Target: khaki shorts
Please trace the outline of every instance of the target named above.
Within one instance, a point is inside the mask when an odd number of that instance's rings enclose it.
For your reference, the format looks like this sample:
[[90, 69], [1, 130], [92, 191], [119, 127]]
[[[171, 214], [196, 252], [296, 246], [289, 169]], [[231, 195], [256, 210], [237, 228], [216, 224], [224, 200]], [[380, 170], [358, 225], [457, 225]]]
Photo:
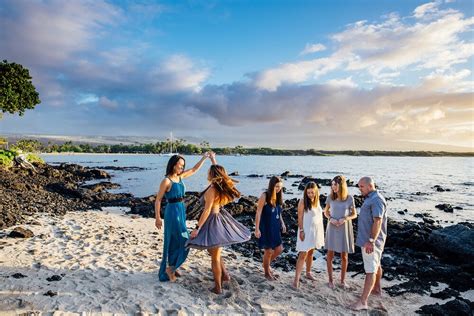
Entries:
[[377, 247], [374, 246], [373, 250], [375, 251], [371, 252], [373, 253], [367, 254], [364, 247], [360, 248], [362, 249], [362, 254], [364, 265], [365, 274], [366, 273], [376, 273], [381, 263], [382, 251], [382, 250]]

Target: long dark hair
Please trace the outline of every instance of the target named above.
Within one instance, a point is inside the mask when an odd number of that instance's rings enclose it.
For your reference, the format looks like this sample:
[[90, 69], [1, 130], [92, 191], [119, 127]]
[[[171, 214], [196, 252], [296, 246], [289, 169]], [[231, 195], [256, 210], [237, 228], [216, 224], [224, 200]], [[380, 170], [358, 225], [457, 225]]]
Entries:
[[215, 201], [220, 205], [224, 205], [240, 197], [240, 193], [237, 189], [234, 184], [234, 180], [229, 177], [224, 167], [219, 165], [211, 165], [209, 172], [209, 179], [211, 183], [216, 191], [216, 196]]
[[[319, 206], [319, 189], [316, 183], [312, 181], [306, 184], [304, 191], [304, 195], [303, 199], [304, 203], [304, 210], [307, 211], [311, 209], [312, 207], [316, 207]], [[315, 196], [314, 201], [311, 201], [307, 194], [307, 189], [314, 189], [315, 191]]]
[[173, 174], [174, 170], [174, 168], [179, 161], [181, 159], [182, 159], [184, 163], [183, 168], [185, 167], [185, 159], [183, 156], [179, 155], [173, 155], [169, 160], [167, 164], [166, 172], [165, 176], [170, 176]]
[[277, 205], [282, 205], [283, 203], [283, 196], [282, 191], [283, 193], [283, 188], [277, 193], [275, 192], [275, 188], [276, 184], [282, 182], [282, 178], [275, 176], [274, 176], [270, 179], [269, 183], [268, 188], [266, 192], [266, 203], [273, 206], [273, 207]]

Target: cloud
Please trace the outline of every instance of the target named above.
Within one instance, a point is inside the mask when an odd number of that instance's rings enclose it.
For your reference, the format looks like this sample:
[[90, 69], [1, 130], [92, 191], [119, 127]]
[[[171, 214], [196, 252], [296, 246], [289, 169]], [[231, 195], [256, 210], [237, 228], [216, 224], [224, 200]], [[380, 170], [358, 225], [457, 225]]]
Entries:
[[101, 97], [100, 97], [98, 102], [100, 106], [110, 109], [114, 109], [118, 107], [118, 103], [117, 101], [113, 101], [104, 96], [103, 96]]
[[327, 84], [334, 86], [344, 87], [348, 87], [353, 88], [357, 87], [357, 84], [353, 81], [351, 76], [348, 77], [343, 79], [332, 79], [328, 81], [327, 80]]
[[205, 68], [197, 68], [190, 59], [183, 55], [173, 55], [164, 61], [150, 73], [150, 79], [154, 90], [161, 92], [193, 91], [200, 91], [202, 84], [209, 76], [209, 71]]
[[[330, 36], [332, 50], [324, 57], [286, 62], [252, 74], [247, 80], [220, 84], [205, 84], [212, 73], [205, 62], [184, 53], [156, 54], [150, 43], [135, 38], [130, 46], [120, 41], [111, 46], [100, 45], [117, 31], [128, 26], [132, 18], [127, 11], [106, 2], [74, 2], [46, 1], [40, 2], [8, 1], [1, 4], [5, 9], [0, 11], [0, 25], [13, 32], [0, 32], [2, 55], [16, 58], [30, 68], [43, 102], [38, 110], [27, 112], [22, 121], [6, 114], [1, 128], [18, 131], [20, 125], [27, 129], [60, 134], [75, 133], [146, 135], [167, 134], [171, 129], [178, 134], [230, 143], [279, 144], [289, 147], [316, 143], [313, 147], [335, 141], [347, 148], [360, 143], [363, 148], [373, 144], [380, 148], [397, 140], [415, 142], [419, 140], [464, 145], [472, 143], [473, 93], [472, 71], [468, 65], [473, 49], [472, 39], [462, 37], [472, 28], [473, 20], [454, 10], [442, 10], [439, 3], [415, 9], [412, 16], [402, 17], [391, 13], [378, 22], [360, 21], [346, 26], [344, 30]], [[326, 49], [322, 44], [307, 44], [302, 55]], [[397, 85], [400, 76], [410, 76], [414, 83], [409, 86]], [[154, 8], [147, 19], [153, 19], [164, 12], [160, 6]], [[135, 7], [132, 14], [137, 15], [147, 8]], [[36, 24], [30, 20], [38, 18], [49, 22]], [[11, 34], [21, 34], [18, 41]], [[61, 124], [45, 124], [53, 121]]]
[[421, 5], [416, 8], [415, 9], [413, 12], [414, 13], [414, 17], [419, 18], [425, 17], [424, 16], [429, 13], [437, 11], [437, 8], [439, 4], [439, 0], [438, 2], [432, 2]]
[[334, 57], [330, 58], [321, 58], [308, 61], [304, 61], [284, 64], [278, 67], [262, 71], [256, 74], [253, 79], [255, 84], [258, 88], [270, 91], [275, 91], [281, 84], [293, 84], [305, 82], [309, 79], [315, 79], [327, 73], [340, 67], [344, 60]]
[[304, 55], [313, 53], [325, 50], [326, 48], [323, 44], [317, 43], [319, 44], [306, 44], [305, 48], [304, 49], [300, 54], [300, 55]]
[[29, 66], [40, 65], [48, 65], [53, 67], [60, 63], [66, 62], [73, 57], [79, 51], [84, 51], [92, 47], [94, 39], [101, 35], [100, 33], [105, 25], [113, 25], [122, 15], [120, 10], [104, 1], [64, 1], [54, 0], [44, 1], [8, 0], [2, 2], [2, 10], [0, 10], [0, 28], [9, 31], [1, 33], [2, 47], [1, 51], [4, 57], [22, 62], [27, 61]]
[[455, 66], [467, 63], [474, 54], [474, 44], [471, 37], [464, 38], [465, 34], [473, 29], [474, 17], [466, 17], [461, 13], [451, 9], [443, 10], [439, 8], [442, 3], [434, 2], [415, 8], [414, 17], [401, 17], [394, 13], [384, 16], [381, 22], [358, 21], [347, 26], [344, 31], [329, 36], [335, 49], [328, 57], [318, 58], [303, 61], [287, 62], [272, 68], [266, 69], [256, 73], [252, 78], [257, 87], [270, 91], [274, 91], [280, 86], [286, 84], [298, 84], [320, 79], [323, 75], [337, 72], [349, 75], [363, 72], [377, 82], [392, 84], [396, 81], [401, 71], [414, 71], [433, 70], [448, 72]]

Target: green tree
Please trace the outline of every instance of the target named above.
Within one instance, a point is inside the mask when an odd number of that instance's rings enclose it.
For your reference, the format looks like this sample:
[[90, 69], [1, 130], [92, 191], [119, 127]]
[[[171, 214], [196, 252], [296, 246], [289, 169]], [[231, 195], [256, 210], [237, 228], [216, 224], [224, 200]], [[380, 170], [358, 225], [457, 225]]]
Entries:
[[25, 152], [36, 152], [40, 151], [41, 147], [42, 147], [41, 143], [37, 140], [29, 139], [22, 139], [18, 141], [17, 142], [16, 144], [12, 146], [15, 149], [19, 149]]
[[209, 142], [204, 140], [205, 141], [202, 141], [199, 145], [202, 149], [202, 151], [206, 151], [210, 150], [210, 144]]
[[31, 80], [32, 78], [30, 75], [28, 70], [21, 65], [16, 63], [8, 63], [7, 60], [3, 60], [0, 64], [0, 118], [5, 111], [12, 114], [17, 113], [22, 116], [27, 109], [33, 109], [37, 104], [41, 103], [38, 93]]

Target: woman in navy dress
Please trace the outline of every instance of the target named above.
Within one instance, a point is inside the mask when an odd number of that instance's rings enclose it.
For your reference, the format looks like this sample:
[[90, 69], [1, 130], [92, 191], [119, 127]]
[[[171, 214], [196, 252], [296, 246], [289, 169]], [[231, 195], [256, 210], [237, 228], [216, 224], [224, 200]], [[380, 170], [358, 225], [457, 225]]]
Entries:
[[227, 174], [226, 170], [222, 166], [214, 164], [210, 168], [208, 174], [208, 179], [211, 183], [203, 193], [205, 205], [196, 228], [191, 232], [190, 239], [187, 243], [187, 247], [199, 249], [207, 249], [211, 257], [211, 267], [213, 272], [215, 285], [212, 291], [217, 294], [222, 294], [222, 282], [231, 280], [221, 257], [222, 247], [237, 243], [248, 241], [251, 236], [251, 232], [245, 226], [234, 219], [229, 212], [225, 210], [224, 206], [240, 196], [240, 192], [234, 187], [234, 181]]
[[282, 191], [283, 185], [281, 178], [274, 176], [270, 179], [268, 189], [260, 197], [257, 206], [255, 225], [255, 235], [258, 239], [259, 248], [264, 249], [263, 265], [265, 276], [270, 281], [275, 280], [278, 276], [271, 271], [270, 263], [278, 257], [282, 253], [283, 249], [281, 235], [281, 231], [286, 234], [286, 227], [281, 215], [283, 200], [283, 195]]
[[186, 227], [186, 208], [184, 203], [185, 187], [182, 179], [193, 175], [201, 168], [206, 158], [214, 159], [213, 154], [206, 152], [203, 156], [193, 168], [184, 171], [185, 165], [185, 160], [183, 156], [175, 155], [170, 158], [167, 165], [166, 176], [162, 181], [155, 202], [155, 225], [158, 229], [162, 229], [163, 223], [161, 216], [161, 203], [163, 196], [167, 199], [167, 204], [164, 211], [164, 238], [162, 259], [159, 272], [159, 281], [176, 281], [176, 277], [180, 275], [177, 269], [186, 259], [188, 251], [185, 247], [185, 243], [189, 238], [189, 234]]

